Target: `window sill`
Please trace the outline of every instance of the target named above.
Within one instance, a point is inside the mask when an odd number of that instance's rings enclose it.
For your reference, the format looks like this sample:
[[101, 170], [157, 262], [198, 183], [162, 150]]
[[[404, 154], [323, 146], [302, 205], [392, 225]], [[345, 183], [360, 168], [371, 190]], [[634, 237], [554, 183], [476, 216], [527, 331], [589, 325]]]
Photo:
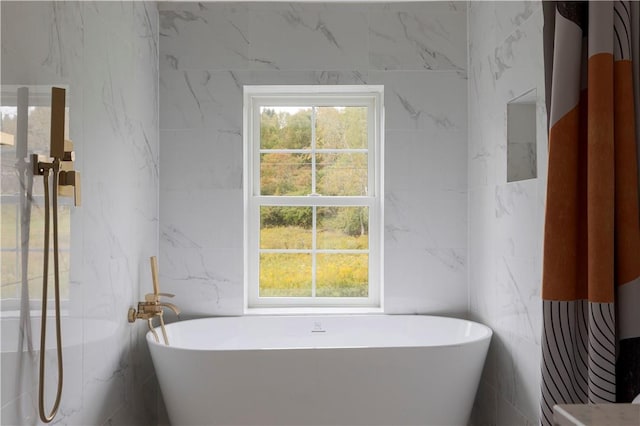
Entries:
[[255, 307], [253, 308], [249, 307], [244, 309], [244, 315], [340, 315], [363, 314], [380, 314], [384, 313], [384, 309], [380, 307], [265, 307], [261, 308]]

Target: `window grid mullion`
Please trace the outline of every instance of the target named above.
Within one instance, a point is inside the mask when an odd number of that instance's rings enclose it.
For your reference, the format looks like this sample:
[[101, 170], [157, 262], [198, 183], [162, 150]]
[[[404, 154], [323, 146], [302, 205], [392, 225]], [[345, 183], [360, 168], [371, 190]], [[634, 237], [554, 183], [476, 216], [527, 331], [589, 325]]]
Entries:
[[260, 253], [273, 254], [310, 254], [314, 253], [321, 254], [370, 254], [370, 249], [319, 249], [315, 250], [311, 249], [259, 249]]
[[[370, 150], [366, 148], [317, 148], [317, 145], [314, 153], [319, 154], [339, 154], [360, 153], [367, 154]], [[304, 154], [311, 153], [310, 149], [302, 148], [291, 149], [289, 148], [262, 148], [258, 150], [260, 154], [278, 153], [285, 154]]]
[[[20, 242], [20, 248], [22, 248], [23, 241], [21, 241], [20, 232], [23, 219], [22, 217], [23, 211], [16, 202], [15, 207], [16, 227], [15, 240], [16, 244], [16, 248], [15, 253], [16, 253], [15, 260], [16, 260], [15, 265], [16, 271], [20, 271], [19, 275], [22, 279], [22, 257], [24, 253], [20, 249], [20, 253], [18, 253], [18, 242]], [[17, 284], [15, 291], [15, 297], [18, 298], [20, 297], [21, 286]]]
[[317, 206], [313, 206], [312, 209], [312, 297], [315, 298], [316, 296], [316, 269], [317, 263], [316, 259], [317, 243]]
[[312, 160], [311, 158], [312, 164], [312, 185], [311, 194], [314, 195], [317, 193], [316, 188], [316, 143], [316, 107], [312, 105], [311, 124], [311, 152]]

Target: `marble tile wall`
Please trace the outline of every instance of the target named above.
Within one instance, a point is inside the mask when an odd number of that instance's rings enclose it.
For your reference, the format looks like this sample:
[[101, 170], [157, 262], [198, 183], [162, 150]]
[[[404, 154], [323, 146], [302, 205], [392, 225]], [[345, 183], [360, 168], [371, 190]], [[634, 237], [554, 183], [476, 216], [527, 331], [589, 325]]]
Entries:
[[467, 308], [467, 140], [466, 3], [454, 2], [380, 4], [264, 3], [175, 3], [160, 3], [160, 246], [160, 274], [165, 290], [176, 294], [176, 303], [189, 315], [237, 315], [243, 312], [242, 96], [244, 84], [383, 84], [385, 88], [386, 127], [385, 142], [385, 310], [390, 313], [436, 313], [465, 315]]
[[[78, 167], [82, 174], [82, 206], [71, 212], [71, 283], [63, 330], [65, 382], [60, 410], [55, 420], [58, 424], [156, 424], [158, 391], [144, 336], [144, 324], [129, 325], [126, 310], [151, 289], [148, 257], [158, 253], [158, 191], [159, 179], [158, 140], [158, 11], [155, 3], [129, 2], [2, 2], [1, 6], [2, 24], [2, 85], [66, 85], [70, 91], [70, 137], [75, 143]], [[17, 322], [10, 312], [2, 311], [2, 424], [39, 424], [37, 409], [37, 354], [27, 352], [11, 353], [16, 342], [5, 342], [7, 336], [17, 334]], [[55, 355], [48, 352], [47, 407], [51, 407], [55, 388]]]
[[[469, 45], [468, 68], [469, 125], [468, 164], [468, 268], [470, 317], [491, 326], [494, 334], [472, 418], [474, 424], [522, 425], [539, 423], [539, 385], [541, 310], [540, 290], [542, 237], [547, 159], [546, 114], [544, 103], [544, 79], [542, 43], [542, 8], [540, 2], [515, 1], [511, 2], [473, 2], [469, 4], [468, 19]], [[507, 183], [507, 152], [506, 103], [533, 88], [537, 89], [537, 178]]]

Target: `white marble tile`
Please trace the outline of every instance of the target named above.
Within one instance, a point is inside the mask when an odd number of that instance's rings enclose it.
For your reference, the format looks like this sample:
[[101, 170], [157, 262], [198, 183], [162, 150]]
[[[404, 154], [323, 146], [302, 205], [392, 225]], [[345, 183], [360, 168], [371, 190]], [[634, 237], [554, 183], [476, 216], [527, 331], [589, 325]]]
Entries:
[[469, 191], [468, 202], [468, 244], [470, 272], [469, 278], [470, 304], [471, 310], [485, 316], [494, 311], [493, 301], [495, 300], [494, 295], [491, 290], [495, 288], [496, 273], [495, 250], [496, 245], [497, 223], [495, 213], [495, 207], [494, 192], [492, 188], [482, 188]]
[[516, 361], [516, 375], [517, 385], [514, 393], [513, 404], [531, 425], [537, 424], [537, 420], [540, 412], [539, 395], [541, 382], [541, 371], [539, 367], [541, 362], [541, 348], [539, 343], [534, 343], [516, 338], [511, 342], [513, 356]]
[[533, 426], [539, 422], [529, 421], [515, 406], [498, 396], [496, 426], [511, 426], [515, 425], [526, 426]]
[[[95, 25], [104, 24], [109, 26], [112, 37], [118, 37], [120, 41], [112, 44], [123, 44], [128, 45], [132, 44], [133, 40], [126, 36], [132, 33], [134, 20], [133, 9], [134, 7], [133, 2], [99, 2], [89, 2], [84, 9], [84, 16], [91, 25]], [[104, 31], [101, 28], [100, 32]]]
[[469, 62], [469, 70], [478, 66], [478, 58], [483, 54], [494, 49], [497, 44], [497, 32], [496, 27], [497, 25], [495, 16], [496, 2], [485, 1], [487, 2], [468, 2], [468, 25], [467, 23]]
[[160, 57], [160, 70], [227, 69], [246, 69], [250, 63], [249, 52], [250, 48], [249, 31], [249, 5], [245, 3], [164, 3], [160, 5], [159, 27], [162, 44], [162, 53]]
[[501, 1], [495, 2], [494, 16], [496, 41], [498, 44], [518, 29], [523, 27], [534, 15], [542, 10], [541, 1]]
[[385, 90], [386, 130], [421, 130], [435, 128], [450, 132], [459, 132], [466, 137], [466, 106], [466, 77], [455, 72], [404, 71], [370, 71], [369, 76], [369, 84], [384, 84]]
[[466, 192], [462, 191], [433, 190], [424, 192], [425, 197], [418, 197], [414, 191], [408, 190], [388, 191], [385, 196], [385, 246], [391, 249], [406, 248], [419, 249], [424, 248], [428, 249], [466, 246], [467, 224], [466, 214], [467, 197]]
[[[542, 14], [539, 2], [474, 2], [469, 5], [469, 149], [468, 153], [469, 215], [469, 304], [472, 317], [484, 322], [493, 328], [494, 334], [487, 364], [482, 381], [495, 389], [496, 401], [477, 398], [475, 412], [496, 414], [484, 417], [489, 424], [537, 424], [539, 413], [540, 295], [541, 254], [546, 176], [546, 113], [544, 109], [544, 73], [542, 59]], [[536, 141], [538, 178], [507, 184], [507, 152], [506, 103], [532, 88], [537, 88], [537, 106]], [[481, 420], [473, 424], [483, 424]]]
[[214, 132], [204, 129], [190, 129], [186, 130], [166, 130], [161, 132], [160, 169], [162, 170], [161, 191], [167, 191], [221, 189], [242, 189], [242, 138], [239, 134], [220, 132]]
[[385, 187], [387, 191], [396, 191], [400, 190], [420, 192], [437, 190], [454, 191], [465, 191], [467, 178], [467, 152], [466, 135], [462, 132], [452, 132], [432, 127], [425, 131], [408, 131], [388, 130], [385, 135]]
[[[243, 244], [243, 212], [242, 191], [238, 189], [219, 189], [215, 190], [168, 191], [162, 192], [161, 207], [161, 221], [160, 237], [163, 241], [183, 247], [200, 247], [206, 249], [240, 248]], [[198, 205], [197, 209], [188, 207]]]
[[170, 70], [160, 72], [160, 97], [162, 101], [160, 105], [160, 129], [179, 129], [203, 127], [216, 129], [221, 132], [227, 132], [239, 134], [242, 128], [242, 117], [243, 85], [246, 81], [247, 72], [195, 70], [191, 71], [180, 71]]
[[132, 91], [129, 95], [129, 103], [131, 107], [131, 116], [143, 122], [153, 125], [146, 132], [148, 136], [152, 131], [158, 132], [158, 115], [159, 101], [158, 84], [159, 80], [158, 61], [158, 51], [159, 47], [158, 36], [158, 12], [156, 4], [147, 2], [132, 2], [134, 18], [133, 29], [137, 42], [133, 44], [133, 71], [130, 77], [134, 82]]
[[499, 257], [496, 266], [496, 281], [497, 287], [496, 298], [497, 308], [493, 314], [492, 323], [496, 330], [506, 332], [528, 342], [540, 345], [540, 313], [542, 308], [540, 296], [540, 284], [534, 261], [526, 258]]
[[367, 9], [359, 5], [349, 4], [329, 4], [277, 3], [267, 4], [255, 3], [250, 6], [249, 17], [249, 47], [250, 69], [303, 70], [316, 70], [320, 69], [343, 70], [366, 69], [368, 65], [368, 34]]
[[442, 3], [438, 2], [416, 4], [406, 3], [396, 4], [374, 5], [370, 7], [369, 30], [370, 46], [369, 61], [372, 69], [383, 70], [450, 70], [463, 71], [466, 69], [467, 33], [461, 29], [466, 28], [466, 5], [461, 2]]
[[163, 266], [160, 271], [160, 277], [164, 290], [176, 295], [172, 301], [184, 312], [186, 316], [242, 315], [244, 307], [243, 288], [243, 252], [241, 248], [216, 249], [205, 249], [197, 247], [187, 248], [178, 248], [162, 238], [161, 243], [160, 260]]
[[35, 393], [24, 393], [1, 407], [0, 412], [0, 421], [4, 424], [10, 425], [27, 424], [35, 424], [38, 420], [38, 412], [37, 389]]
[[479, 385], [475, 402], [470, 418], [469, 426], [478, 426], [491, 425], [496, 423], [497, 407], [497, 395], [494, 388], [483, 381], [481, 381]]
[[533, 14], [526, 22], [507, 37], [502, 44], [498, 45], [496, 49], [487, 56], [491, 73], [496, 83], [497, 95], [499, 99], [505, 102], [515, 98], [533, 88], [538, 87], [538, 94], [544, 99], [543, 61], [542, 30], [542, 10], [540, 9]]
[[498, 229], [496, 236], [496, 249], [498, 253], [508, 256], [532, 259], [538, 255], [538, 242], [542, 235], [542, 224], [537, 213], [538, 201], [537, 193], [538, 187], [536, 180], [529, 180], [496, 186], [495, 193], [495, 212]]
[[89, 424], [98, 419], [105, 419], [120, 407], [126, 403], [126, 377], [129, 366], [126, 360], [126, 352], [128, 341], [125, 334], [116, 329], [114, 334], [99, 340], [96, 344], [85, 343], [84, 363], [83, 368], [85, 372], [83, 387], [83, 404], [81, 412], [76, 415], [75, 423], [82, 424]]
[[541, 10], [541, 3], [538, 1], [498, 1], [494, 2], [469, 2], [469, 47], [473, 55], [490, 53], [515, 31], [519, 29], [537, 12]]
[[[45, 85], [71, 81], [80, 75], [79, 71], [83, 60], [83, 41], [82, 6], [80, 2], [63, 4], [56, 2], [42, 3], [2, 2], [2, 57], [11, 59], [2, 61], [2, 84]], [[29, 36], [25, 38], [24, 33], [25, 28], [29, 28]]]
[[368, 71], [359, 70], [337, 70], [321, 68], [317, 70], [302, 71], [296, 70], [250, 70], [246, 83], [254, 85], [311, 85], [315, 84], [320, 85], [352, 85], [367, 84], [368, 80]]
[[467, 311], [466, 294], [466, 249], [390, 249], [385, 251], [385, 313], [417, 313], [461, 315]]

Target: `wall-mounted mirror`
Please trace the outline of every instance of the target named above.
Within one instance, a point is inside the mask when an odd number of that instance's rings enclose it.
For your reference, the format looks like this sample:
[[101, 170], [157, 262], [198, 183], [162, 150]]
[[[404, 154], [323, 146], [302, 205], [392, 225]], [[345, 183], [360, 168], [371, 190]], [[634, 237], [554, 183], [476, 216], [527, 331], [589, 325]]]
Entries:
[[537, 178], [536, 130], [536, 89], [532, 89], [517, 97], [507, 104], [507, 181], [510, 182]]

